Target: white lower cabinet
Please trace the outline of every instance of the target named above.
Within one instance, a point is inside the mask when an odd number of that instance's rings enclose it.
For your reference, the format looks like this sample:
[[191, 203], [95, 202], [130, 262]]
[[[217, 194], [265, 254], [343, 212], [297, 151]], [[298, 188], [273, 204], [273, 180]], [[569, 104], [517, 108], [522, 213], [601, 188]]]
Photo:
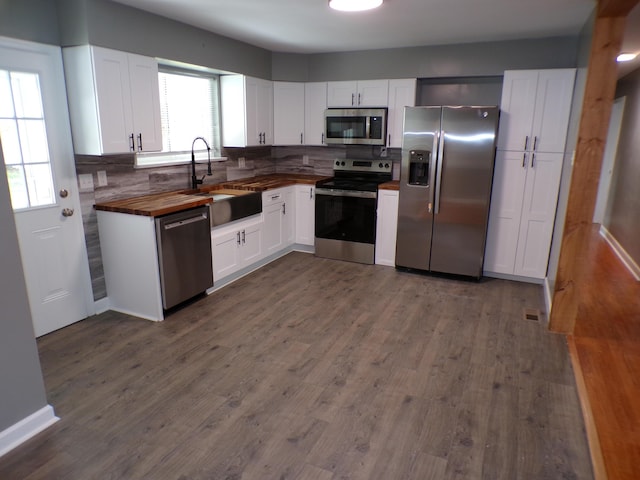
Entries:
[[262, 216], [256, 215], [244, 220], [212, 229], [213, 266], [214, 283], [262, 259], [263, 255], [262, 245], [263, 227]]
[[380, 265], [395, 266], [396, 241], [399, 197], [399, 191], [382, 189], [378, 193], [375, 256], [375, 263]]
[[315, 240], [315, 186], [311, 185], [295, 185], [295, 243], [308, 246], [314, 246]]
[[294, 243], [295, 227], [295, 206], [293, 190], [294, 187], [286, 187], [265, 191], [262, 195], [264, 223], [263, 248], [264, 255], [267, 256], [276, 253]]
[[498, 151], [496, 158], [484, 267], [486, 273], [498, 273], [540, 279], [546, 276], [548, 260], [554, 224], [563, 158], [563, 153], [543, 153]]

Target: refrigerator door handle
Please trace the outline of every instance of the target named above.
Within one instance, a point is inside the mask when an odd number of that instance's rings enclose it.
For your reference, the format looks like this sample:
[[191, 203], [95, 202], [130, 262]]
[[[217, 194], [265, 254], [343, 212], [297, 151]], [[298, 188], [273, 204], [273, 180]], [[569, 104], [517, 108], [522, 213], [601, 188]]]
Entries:
[[443, 161], [445, 138], [446, 134], [443, 129], [440, 134], [437, 159], [436, 168], [437, 169], [436, 176], [435, 192], [434, 205], [434, 214], [438, 214], [440, 205], [441, 182], [442, 176]]
[[440, 139], [440, 131], [436, 131], [438, 132], [434, 132], [432, 151], [430, 162], [429, 181], [429, 193], [428, 212], [430, 215], [433, 211], [433, 207], [435, 200], [435, 189], [436, 163], [436, 156], [438, 151]]

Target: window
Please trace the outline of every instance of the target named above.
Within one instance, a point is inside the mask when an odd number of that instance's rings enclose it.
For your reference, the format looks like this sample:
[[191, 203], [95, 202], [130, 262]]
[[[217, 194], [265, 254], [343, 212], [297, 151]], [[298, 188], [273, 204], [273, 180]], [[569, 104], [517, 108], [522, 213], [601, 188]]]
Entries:
[[[193, 142], [196, 137], [204, 137], [211, 148], [211, 155], [215, 157], [221, 155], [220, 140], [219, 86], [218, 75], [161, 68], [159, 74], [160, 97], [163, 149], [161, 154], [137, 155], [136, 165], [140, 166], [179, 163], [190, 161], [190, 155]], [[198, 160], [207, 158], [204, 142], [196, 142], [194, 149], [205, 153], [198, 156]]]
[[39, 75], [35, 73], [0, 70], [0, 136], [13, 209], [18, 210], [55, 204], [55, 198], [52, 174], [39, 79]]

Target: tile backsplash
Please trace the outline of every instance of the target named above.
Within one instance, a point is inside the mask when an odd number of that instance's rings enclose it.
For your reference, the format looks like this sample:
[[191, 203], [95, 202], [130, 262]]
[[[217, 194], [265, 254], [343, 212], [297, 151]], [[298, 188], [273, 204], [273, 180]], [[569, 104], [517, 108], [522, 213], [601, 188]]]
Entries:
[[[189, 189], [191, 182], [191, 164], [171, 166], [136, 168], [134, 154], [123, 155], [93, 156], [76, 155], [75, 159], [77, 175], [91, 175], [94, 186], [92, 190], [82, 190], [79, 185], [81, 208], [92, 283], [94, 300], [105, 298], [107, 294], [101, 255], [96, 213], [93, 207], [94, 203], [173, 190]], [[212, 162], [212, 176], [205, 176], [204, 184], [216, 184], [228, 181], [275, 173], [297, 173], [331, 176], [335, 159], [350, 158], [379, 158], [380, 147], [344, 146], [288, 146], [277, 147], [224, 148], [222, 154], [228, 160]], [[400, 149], [387, 149], [387, 159], [394, 161], [394, 172], [399, 169]], [[207, 164], [198, 163], [196, 167], [196, 174], [201, 177], [207, 174]], [[106, 174], [106, 185], [100, 186], [98, 180], [98, 171], [102, 177]]]

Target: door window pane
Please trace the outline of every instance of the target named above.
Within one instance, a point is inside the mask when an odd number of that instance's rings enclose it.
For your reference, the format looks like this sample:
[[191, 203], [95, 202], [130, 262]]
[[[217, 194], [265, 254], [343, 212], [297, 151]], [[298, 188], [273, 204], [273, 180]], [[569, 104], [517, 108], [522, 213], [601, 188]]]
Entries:
[[53, 182], [39, 80], [38, 74], [26, 72], [14, 72], [0, 69], [0, 137], [13, 206], [14, 210], [55, 204], [55, 199]]
[[0, 117], [14, 117], [14, 112], [9, 76], [9, 72], [0, 70]]
[[29, 201], [24, 173], [24, 168], [20, 165], [8, 165], [6, 168], [11, 197], [12, 205], [14, 209], [23, 209], [29, 207]]
[[17, 122], [14, 120], [6, 120], [0, 119], [0, 137], [2, 144], [3, 153], [5, 164], [22, 164], [22, 157], [20, 149], [20, 144], [18, 134]]
[[36, 163], [49, 162], [49, 157], [47, 140], [44, 122], [43, 120], [18, 120], [19, 134], [20, 141], [22, 148], [22, 161], [25, 163]]
[[16, 112], [16, 117], [21, 118], [43, 118], [42, 105], [39, 84], [39, 79], [37, 74], [17, 72], [11, 72], [11, 84], [13, 92], [14, 104]]

